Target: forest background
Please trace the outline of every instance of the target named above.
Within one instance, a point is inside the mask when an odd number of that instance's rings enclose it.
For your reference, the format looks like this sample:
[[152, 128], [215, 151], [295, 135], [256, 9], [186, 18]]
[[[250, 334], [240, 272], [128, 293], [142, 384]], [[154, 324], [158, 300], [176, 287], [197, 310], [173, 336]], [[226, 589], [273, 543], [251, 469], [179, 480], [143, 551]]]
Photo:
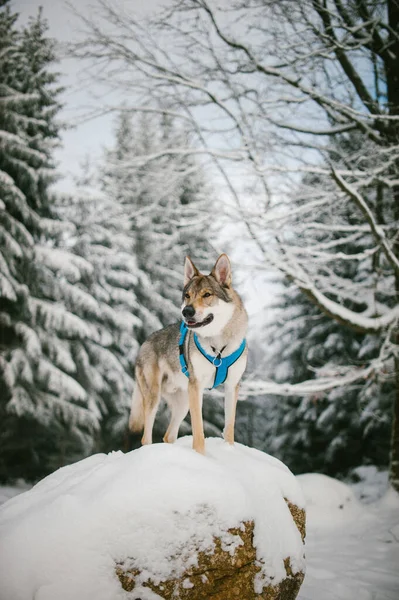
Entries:
[[[250, 359], [238, 409], [236, 440], [278, 456], [296, 473], [316, 471], [343, 478], [355, 478], [365, 464], [387, 470], [394, 488], [399, 489], [399, 373], [398, 345], [399, 240], [399, 6], [397, 0], [362, 0], [240, 1], [172, 0], [151, 15], [135, 14], [134, 3], [97, 1], [91, 13], [72, 12], [82, 28], [74, 43], [61, 44], [49, 34], [45, 10], [24, 21], [18, 18], [18, 2], [0, 1], [0, 479], [35, 481], [57, 468], [96, 452], [136, 447], [139, 441], [126, 433], [137, 347], [153, 331], [178, 319], [184, 257], [189, 254], [200, 268], [210, 269], [221, 250], [232, 254], [236, 286], [252, 310], [249, 335]], [[66, 128], [106, 115], [112, 117], [112, 139], [105, 139], [103, 151], [87, 158], [72, 182], [63, 179], [55, 156]], [[70, 90], [60, 87], [59, 59], [68, 56], [80, 61], [87, 86], [95, 86], [91, 105], [84, 107], [79, 117], [65, 118]], [[224, 423], [221, 393], [206, 396], [204, 407], [206, 435], [221, 435]], [[156, 440], [160, 440], [166, 428], [166, 406], [156, 421]], [[190, 432], [189, 416], [180, 433]]]

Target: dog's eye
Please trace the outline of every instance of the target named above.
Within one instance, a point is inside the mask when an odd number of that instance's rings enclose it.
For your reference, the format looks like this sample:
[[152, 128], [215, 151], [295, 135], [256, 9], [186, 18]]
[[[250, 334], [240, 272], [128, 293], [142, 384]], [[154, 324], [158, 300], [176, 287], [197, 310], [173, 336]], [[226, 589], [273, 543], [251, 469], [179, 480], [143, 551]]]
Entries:
[[203, 297], [206, 298], [211, 296], [211, 293], [207, 292], [203, 294]]
[[188, 298], [186, 299], [190, 298], [190, 297], [189, 293], [185, 293], [185, 298]]

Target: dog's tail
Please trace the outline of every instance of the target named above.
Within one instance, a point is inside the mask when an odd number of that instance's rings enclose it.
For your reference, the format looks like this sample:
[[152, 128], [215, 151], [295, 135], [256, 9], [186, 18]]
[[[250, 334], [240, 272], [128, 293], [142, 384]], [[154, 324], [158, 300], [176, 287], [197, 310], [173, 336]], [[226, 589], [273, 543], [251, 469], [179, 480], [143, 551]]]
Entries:
[[140, 382], [141, 375], [140, 370], [137, 366], [136, 368], [136, 379], [133, 393], [132, 398], [132, 402], [129, 420], [129, 428], [132, 433], [139, 433], [143, 430], [144, 426], [144, 400]]

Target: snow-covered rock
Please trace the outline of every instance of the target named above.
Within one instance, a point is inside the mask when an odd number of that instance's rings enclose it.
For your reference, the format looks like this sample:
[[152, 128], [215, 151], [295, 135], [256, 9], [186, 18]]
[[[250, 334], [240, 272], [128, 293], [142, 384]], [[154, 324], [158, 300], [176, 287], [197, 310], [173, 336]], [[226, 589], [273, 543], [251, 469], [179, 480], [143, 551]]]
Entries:
[[[217, 600], [261, 598], [287, 600], [296, 597], [304, 572], [304, 497], [297, 480], [281, 462], [259, 451], [237, 444], [233, 448], [216, 438], [206, 439], [206, 457], [191, 451], [191, 438], [182, 438], [175, 445], [156, 444], [125, 454], [120, 452], [94, 456], [55, 472], [30, 490], [6, 502], [0, 509], [0, 600], [113, 600], [169, 598], [178, 590], [181, 598], [205, 598], [211, 584]], [[215, 579], [215, 567], [227, 579], [224, 583]], [[202, 595], [194, 594], [202, 587]]]

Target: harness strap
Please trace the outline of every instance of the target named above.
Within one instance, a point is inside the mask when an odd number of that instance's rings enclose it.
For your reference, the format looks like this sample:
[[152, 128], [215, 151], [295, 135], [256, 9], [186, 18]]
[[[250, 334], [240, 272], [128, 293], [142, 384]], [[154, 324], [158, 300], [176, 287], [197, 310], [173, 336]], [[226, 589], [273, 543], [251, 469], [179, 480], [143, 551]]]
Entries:
[[[225, 382], [228, 374], [228, 369], [240, 358], [246, 347], [246, 341], [244, 337], [238, 349], [228, 356], [222, 358], [220, 355], [224, 348], [219, 353], [217, 356], [213, 356], [207, 353], [201, 345], [198, 338], [197, 334], [194, 333], [194, 341], [198, 350], [215, 368], [215, 376], [214, 383], [211, 389], [215, 388]], [[179, 359], [182, 372], [189, 378], [189, 374], [187, 364], [184, 355], [184, 344], [188, 329], [183, 321], [180, 327], [179, 352]]]
[[180, 327], [179, 350], [179, 360], [181, 367], [182, 372], [189, 378], [189, 374], [187, 365], [184, 354], [184, 345], [185, 339], [187, 335], [188, 329], [184, 322], [182, 322]]

